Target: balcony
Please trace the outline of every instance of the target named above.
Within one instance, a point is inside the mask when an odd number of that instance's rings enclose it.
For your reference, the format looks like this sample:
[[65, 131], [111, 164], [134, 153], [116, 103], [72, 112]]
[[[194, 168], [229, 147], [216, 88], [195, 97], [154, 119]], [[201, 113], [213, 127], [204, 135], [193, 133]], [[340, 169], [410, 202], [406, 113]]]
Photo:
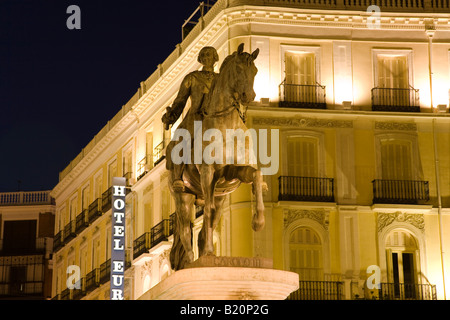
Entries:
[[372, 88], [372, 111], [408, 112], [420, 112], [420, 107], [419, 90], [411, 87], [409, 88]]
[[108, 259], [108, 260], [101, 264], [100, 267], [100, 284], [103, 284], [109, 281], [110, 281], [110, 277], [111, 271], [110, 273], [111, 267], [111, 259]]
[[72, 220], [64, 227], [64, 244], [66, 244], [76, 237], [76, 221]]
[[148, 172], [153, 168], [153, 155], [151, 154], [147, 154], [146, 156], [141, 159], [138, 163], [137, 175], [137, 179], [136, 180], [138, 181]]
[[72, 289], [72, 300], [80, 300], [85, 294], [85, 278], [82, 278], [78, 281], [80, 281], [80, 289], [75, 289], [77, 288]]
[[279, 94], [280, 98], [279, 107], [292, 108], [324, 109], [326, 109], [326, 92], [325, 87], [317, 83], [313, 85], [287, 84], [284, 80], [279, 86]]
[[49, 243], [45, 237], [41, 237], [39, 238], [35, 238], [35, 242], [26, 247], [16, 247], [11, 241], [7, 242], [6, 247], [4, 244], [4, 239], [0, 239], [0, 256], [9, 256], [28, 255], [49, 253], [53, 250], [50, 247]]
[[299, 289], [288, 296], [287, 300], [344, 300], [344, 283], [335, 281], [299, 281]]
[[85, 280], [85, 290], [87, 294], [89, 292], [100, 286], [99, 271], [101, 270], [98, 268], [96, 268], [94, 269], [86, 275]]
[[395, 180], [384, 180], [376, 179], [372, 181], [373, 185], [373, 203], [396, 204], [421, 204], [427, 202], [429, 199], [429, 188], [428, 181]]
[[278, 201], [302, 201], [325, 202], [334, 202], [334, 179], [330, 178], [304, 177], [292, 176], [279, 176], [279, 194]]
[[76, 234], [79, 234], [89, 225], [88, 220], [88, 211], [89, 210], [85, 209], [76, 217], [76, 223], [75, 230]]
[[102, 195], [102, 212], [105, 213], [110, 209], [111, 209], [112, 203], [112, 187], [109, 187]]
[[381, 287], [379, 293], [379, 299], [382, 300], [437, 300], [436, 286], [428, 284], [419, 284], [397, 283], [380, 283]]
[[173, 228], [174, 224], [175, 214], [172, 214], [169, 219], [165, 219], [153, 227], [150, 232], [145, 233], [136, 239], [133, 243], [133, 259], [135, 259], [144, 253], [148, 253], [150, 249], [162, 241], [167, 240], [169, 236], [173, 234]]
[[154, 166], [155, 166], [165, 159], [164, 151], [165, 147], [164, 141], [163, 141], [157, 145], [154, 149], [153, 154], [153, 160]]
[[88, 211], [88, 221], [90, 224], [94, 222], [96, 219], [102, 215], [101, 200], [102, 199], [98, 198], [92, 202], [89, 206]]
[[63, 247], [62, 238], [62, 232], [60, 231], [54, 236], [53, 243], [53, 248], [54, 252], [56, 252]]

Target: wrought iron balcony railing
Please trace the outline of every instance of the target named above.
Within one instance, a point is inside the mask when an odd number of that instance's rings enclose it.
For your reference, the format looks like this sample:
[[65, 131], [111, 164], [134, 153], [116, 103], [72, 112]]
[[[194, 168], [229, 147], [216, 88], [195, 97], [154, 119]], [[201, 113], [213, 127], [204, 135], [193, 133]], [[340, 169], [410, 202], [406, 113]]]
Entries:
[[334, 179], [330, 178], [307, 177], [289, 176], [279, 176], [279, 194], [278, 201], [306, 201], [329, 202], [334, 202]]
[[372, 88], [372, 111], [383, 111], [406, 112], [420, 112], [420, 108], [419, 89], [409, 88]]
[[153, 161], [155, 167], [158, 164], [165, 158], [164, 153], [165, 145], [163, 140], [162, 142], [157, 145], [154, 149], [153, 154]]
[[43, 281], [23, 281], [18, 282], [14, 282], [0, 283], [0, 297], [18, 297], [41, 296], [43, 293]]
[[89, 210], [85, 209], [76, 217], [76, 223], [75, 232], [78, 234], [82, 232], [89, 224], [88, 219], [88, 211]]
[[100, 283], [101, 284], [105, 283], [110, 280], [110, 273], [111, 263], [111, 259], [108, 259], [108, 260], [101, 264], [100, 267], [100, 276], [99, 274], [100, 280], [99, 279]]
[[384, 180], [376, 179], [372, 181], [373, 185], [373, 203], [403, 204], [418, 204], [426, 202], [429, 200], [429, 185], [428, 181], [397, 180]]
[[280, 100], [279, 107], [296, 108], [322, 109], [326, 109], [326, 92], [325, 87], [317, 83], [313, 85], [288, 84], [284, 80], [279, 86], [279, 90]]
[[380, 283], [381, 287], [379, 293], [379, 299], [382, 300], [437, 300], [436, 286], [428, 284], [419, 284], [397, 283]]
[[112, 193], [112, 187], [109, 187], [102, 195], [102, 212], [105, 213], [110, 209], [111, 209]]
[[102, 203], [101, 198], [98, 198], [92, 202], [89, 206], [88, 213], [88, 219], [89, 223], [93, 223], [96, 219], [102, 215], [102, 209], [101, 205]]
[[54, 236], [53, 243], [53, 248], [54, 252], [56, 252], [63, 247], [62, 237], [62, 233], [64, 233], [60, 231]]
[[87, 274], [86, 273], [85, 282], [85, 289], [86, 293], [91, 291], [98, 287], [99, 287], [100, 283], [99, 274], [99, 268], [95, 268], [90, 272]]
[[173, 234], [175, 214], [172, 214], [169, 219], [165, 219], [160, 222], [153, 227], [150, 232], [146, 232], [133, 241], [133, 259], [135, 259], [144, 253], [148, 253], [150, 249], [162, 241], [167, 240], [169, 236]]
[[66, 224], [66, 225], [64, 228], [64, 244], [66, 244], [76, 237], [76, 221], [73, 220]]
[[344, 283], [336, 281], [299, 281], [299, 289], [292, 293], [288, 296], [287, 300], [344, 300]]

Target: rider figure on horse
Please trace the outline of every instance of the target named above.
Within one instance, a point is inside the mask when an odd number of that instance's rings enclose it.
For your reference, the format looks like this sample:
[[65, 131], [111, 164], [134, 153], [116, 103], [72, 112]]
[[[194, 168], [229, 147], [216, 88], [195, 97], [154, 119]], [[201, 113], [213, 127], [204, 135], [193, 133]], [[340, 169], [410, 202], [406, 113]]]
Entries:
[[[215, 48], [207, 46], [202, 48], [199, 53], [198, 60], [204, 67], [199, 71], [194, 71], [188, 74], [182, 81], [178, 94], [171, 107], [166, 107], [166, 113], [162, 116], [162, 121], [165, 125], [165, 130], [168, 130], [170, 125], [176, 122], [182, 113], [189, 98], [191, 98], [191, 105], [190, 109], [181, 123], [178, 128], [187, 129], [193, 138], [193, 127], [194, 121], [202, 121], [202, 108], [204, 99], [211, 87], [211, 84], [218, 74], [214, 72], [214, 65], [219, 59], [218, 54]], [[184, 192], [185, 186], [182, 177], [183, 171], [185, 164], [174, 164], [171, 159], [171, 151], [177, 142], [171, 140], [166, 149], [166, 170], [173, 170], [174, 179], [172, 187], [175, 192]]]

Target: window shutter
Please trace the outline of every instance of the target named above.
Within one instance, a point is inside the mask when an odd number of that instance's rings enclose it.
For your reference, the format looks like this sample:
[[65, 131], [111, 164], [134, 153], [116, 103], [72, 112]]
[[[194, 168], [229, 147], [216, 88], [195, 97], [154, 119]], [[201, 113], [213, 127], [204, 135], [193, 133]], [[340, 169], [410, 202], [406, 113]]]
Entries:
[[411, 148], [409, 142], [393, 141], [387, 141], [382, 143], [381, 150], [382, 174], [382, 179], [387, 180], [412, 180], [413, 176], [412, 171], [412, 161]]
[[298, 138], [292, 138], [288, 139], [288, 175], [291, 176], [314, 177], [318, 177], [318, 150], [317, 141], [313, 138], [303, 137]]

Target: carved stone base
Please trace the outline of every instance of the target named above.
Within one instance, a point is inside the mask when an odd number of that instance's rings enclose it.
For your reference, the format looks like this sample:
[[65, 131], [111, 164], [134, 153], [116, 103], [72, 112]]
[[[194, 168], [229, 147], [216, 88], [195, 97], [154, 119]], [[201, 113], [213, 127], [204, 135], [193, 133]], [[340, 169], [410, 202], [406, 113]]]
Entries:
[[203, 257], [191, 264], [188, 268], [177, 271], [142, 295], [138, 300], [284, 300], [292, 292], [299, 288], [299, 278], [297, 273], [272, 269], [273, 263], [271, 259], [259, 258], [225, 257], [212, 257]]

